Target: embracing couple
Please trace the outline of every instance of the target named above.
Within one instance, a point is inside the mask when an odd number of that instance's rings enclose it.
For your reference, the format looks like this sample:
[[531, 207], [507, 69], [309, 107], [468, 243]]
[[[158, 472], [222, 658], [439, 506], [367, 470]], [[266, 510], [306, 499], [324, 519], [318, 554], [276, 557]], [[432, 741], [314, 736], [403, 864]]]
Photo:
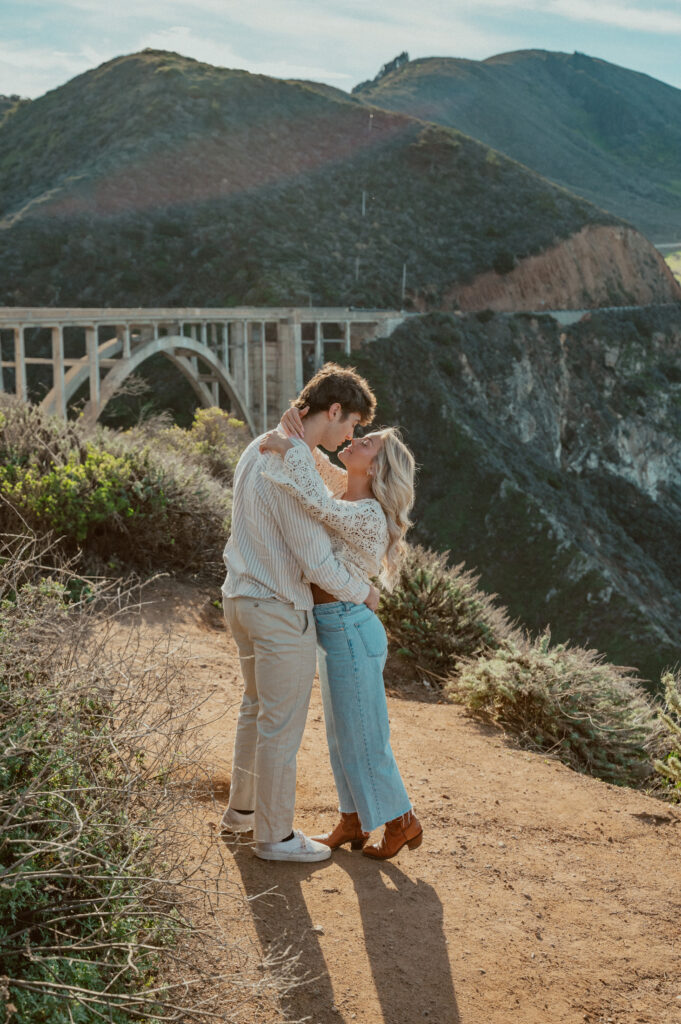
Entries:
[[[226, 832], [254, 832], [256, 856], [267, 860], [320, 861], [344, 843], [378, 860], [394, 856], [406, 844], [411, 850], [421, 844], [422, 829], [414, 814], [391, 748], [383, 673], [387, 652], [386, 632], [375, 613], [380, 595], [371, 579], [390, 589], [400, 562], [414, 494], [414, 458], [392, 427], [354, 438], [355, 427], [372, 422], [376, 402], [367, 382], [353, 370], [328, 363], [313, 377], [284, 416], [279, 428], [254, 440], [241, 456], [234, 478], [232, 533], [224, 554], [228, 574], [222, 589], [225, 617], [239, 650], [244, 686], [235, 739], [230, 799], [221, 824]], [[339, 798], [340, 820], [330, 833], [309, 837], [293, 828], [296, 782], [296, 756], [303, 736], [317, 657], [330, 759]], [[345, 444], [338, 456], [344, 468], [333, 465], [319, 447], [335, 452]], [[379, 842], [368, 845], [369, 833], [384, 824]]]

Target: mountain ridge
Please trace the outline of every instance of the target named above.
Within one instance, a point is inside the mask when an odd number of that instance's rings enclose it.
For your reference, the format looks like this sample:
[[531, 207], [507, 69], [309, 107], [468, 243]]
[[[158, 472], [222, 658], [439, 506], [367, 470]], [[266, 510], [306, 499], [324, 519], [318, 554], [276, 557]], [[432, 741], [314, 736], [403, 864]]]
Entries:
[[[453, 285], [473, 282], [478, 274], [494, 269], [502, 273], [580, 232], [586, 225], [620, 226], [623, 222], [459, 131], [363, 104], [334, 90], [204, 64], [171, 52], [150, 50], [109, 61], [36, 100], [9, 111], [0, 125], [0, 253], [5, 270], [0, 301], [10, 305], [169, 305], [296, 304], [312, 295], [319, 305], [399, 305], [404, 267], [408, 263], [406, 302], [418, 308], [439, 308]], [[659, 267], [650, 264], [651, 281], [669, 283]]]
[[495, 55], [482, 61], [456, 58], [417, 58], [354, 88], [353, 94], [382, 107], [405, 112], [457, 128], [516, 159], [610, 211], [632, 221], [640, 230], [661, 240], [666, 229], [681, 229], [679, 162], [681, 154], [681, 90], [646, 75], [585, 54], [531, 49]]

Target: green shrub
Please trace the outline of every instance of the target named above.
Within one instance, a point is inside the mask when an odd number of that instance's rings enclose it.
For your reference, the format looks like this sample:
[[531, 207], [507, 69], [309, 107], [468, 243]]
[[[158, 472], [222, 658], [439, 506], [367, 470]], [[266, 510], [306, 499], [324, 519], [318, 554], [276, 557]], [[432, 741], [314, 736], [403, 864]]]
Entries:
[[78, 451], [71, 451], [63, 464], [54, 464], [45, 474], [38, 466], [10, 464], [0, 467], [0, 491], [16, 505], [23, 514], [36, 521], [42, 521], [48, 529], [79, 542], [86, 542], [100, 524], [122, 517], [133, 518], [146, 515], [162, 516], [167, 504], [162, 488], [156, 485], [149, 471], [140, 478], [130, 454], [117, 457], [86, 442], [84, 459]]
[[379, 613], [394, 651], [411, 660], [424, 672], [443, 679], [455, 670], [460, 660], [495, 648], [511, 631], [504, 612], [495, 606], [492, 599], [477, 588], [477, 578], [471, 571], [464, 571], [462, 565], [450, 568], [447, 564], [447, 553], [438, 554], [418, 546], [409, 547], [392, 593], [382, 592]]
[[497, 274], [502, 275], [508, 274], [514, 269], [516, 262], [514, 255], [507, 250], [502, 250], [498, 252], [493, 261], [493, 268]]
[[664, 690], [664, 709], [661, 713], [661, 718], [668, 732], [668, 752], [662, 757], [655, 759], [654, 766], [656, 770], [664, 780], [668, 791], [666, 795], [676, 802], [681, 801], [681, 673], [677, 670], [664, 673], [661, 680]]
[[221, 555], [229, 528], [232, 494], [208, 470], [209, 465], [231, 466], [242, 434], [239, 424], [214, 415], [198, 416], [191, 433], [174, 428], [160, 432], [172, 435], [173, 443], [164, 447], [152, 436], [145, 438], [133, 431], [122, 435], [100, 428], [89, 436], [79, 423], [65, 424], [45, 416], [39, 409], [5, 399], [0, 424], [0, 510], [0, 528], [9, 531], [27, 527], [39, 533], [51, 532], [60, 538], [62, 549], [72, 555], [80, 552], [92, 568], [128, 566], [149, 570], [222, 571]]
[[235, 468], [241, 454], [251, 439], [244, 423], [219, 408], [213, 407], [206, 409], [196, 409], [192, 425], [188, 431], [176, 426], [158, 432], [155, 437], [159, 445], [167, 450], [176, 452], [200, 466], [213, 477], [225, 485], [231, 485]]
[[449, 696], [475, 712], [495, 721], [514, 735], [525, 748], [554, 753], [572, 768], [618, 784], [638, 785], [652, 774], [651, 751], [657, 742], [660, 730], [654, 706], [630, 672], [607, 663], [596, 652], [561, 644], [551, 647], [549, 634], [545, 633], [533, 641], [519, 636], [512, 637], [494, 652], [468, 661], [448, 685]]

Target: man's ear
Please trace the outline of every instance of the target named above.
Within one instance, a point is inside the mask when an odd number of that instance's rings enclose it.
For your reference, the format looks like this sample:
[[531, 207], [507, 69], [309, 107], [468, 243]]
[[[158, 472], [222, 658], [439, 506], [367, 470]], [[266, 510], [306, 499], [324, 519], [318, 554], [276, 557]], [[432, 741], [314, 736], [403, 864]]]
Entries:
[[335, 402], [328, 408], [327, 413], [330, 420], [337, 421], [342, 415], [342, 407], [339, 402]]

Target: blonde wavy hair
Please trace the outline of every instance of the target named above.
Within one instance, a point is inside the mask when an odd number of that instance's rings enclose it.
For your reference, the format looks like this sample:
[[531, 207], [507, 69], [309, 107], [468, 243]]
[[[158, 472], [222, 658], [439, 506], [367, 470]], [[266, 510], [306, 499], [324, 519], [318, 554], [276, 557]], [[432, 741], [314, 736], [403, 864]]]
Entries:
[[411, 524], [409, 516], [414, 500], [415, 459], [413, 455], [404, 442], [398, 429], [391, 427], [377, 432], [383, 440], [383, 444], [372, 461], [372, 489], [386, 516], [389, 536], [389, 544], [384, 558], [380, 581], [386, 589], [391, 590], [406, 548], [404, 537]]

